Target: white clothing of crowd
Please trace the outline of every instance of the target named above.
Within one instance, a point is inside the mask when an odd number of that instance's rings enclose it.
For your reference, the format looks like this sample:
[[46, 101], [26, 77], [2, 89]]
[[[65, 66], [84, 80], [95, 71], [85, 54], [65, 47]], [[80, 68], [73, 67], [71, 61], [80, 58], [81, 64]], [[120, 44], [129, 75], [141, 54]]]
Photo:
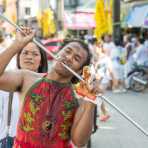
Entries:
[[[11, 111], [11, 115], [10, 126], [9, 131], [7, 126], [8, 116], [8, 107], [9, 97], [9, 93], [4, 91], [1, 91], [0, 89], [0, 140], [1, 140], [7, 136], [7, 134], [11, 137], [15, 137], [16, 133], [16, 128], [19, 115], [19, 98], [17, 93], [14, 93], [13, 98], [12, 106]], [[12, 40], [7, 40], [7, 37], [1, 45], [0, 43], [0, 52], [2, 52], [4, 50], [11, 44]], [[16, 58], [14, 57], [10, 62], [7, 67], [6, 70], [11, 69], [11, 70], [16, 69]]]
[[7, 126], [8, 116], [8, 108], [9, 94], [8, 92], [0, 91], [0, 140], [4, 138], [9, 134], [10, 137], [15, 137], [16, 133], [16, 128], [19, 115], [19, 102], [18, 95], [19, 94], [15, 93], [14, 92], [12, 105], [11, 112], [11, 118], [10, 122], [10, 126], [9, 130]]

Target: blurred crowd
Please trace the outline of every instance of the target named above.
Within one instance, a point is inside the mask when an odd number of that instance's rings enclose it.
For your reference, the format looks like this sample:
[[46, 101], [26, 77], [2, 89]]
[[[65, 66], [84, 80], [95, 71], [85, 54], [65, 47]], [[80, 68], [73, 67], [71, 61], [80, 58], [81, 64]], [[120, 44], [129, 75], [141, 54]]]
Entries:
[[[92, 58], [90, 67], [92, 75], [93, 75], [97, 76], [100, 81], [99, 84], [102, 88], [102, 90], [106, 90], [109, 89], [113, 91], [113, 93], [122, 93], [126, 92], [129, 87], [129, 83], [128, 78], [129, 74], [135, 67], [136, 66], [143, 66], [147, 68], [148, 70], [148, 32], [147, 34], [144, 39], [145, 40], [141, 40], [138, 36], [131, 34], [126, 34], [123, 36], [123, 40], [117, 39], [113, 40], [111, 35], [107, 34], [103, 36], [101, 40], [97, 40], [95, 37], [91, 36], [85, 36], [85, 39], [89, 46], [93, 58]], [[0, 33], [0, 52], [1, 52], [10, 46], [10, 45], [14, 39], [12, 35], [8, 34], [3, 30], [1, 30]], [[102, 101], [99, 108], [100, 108], [99, 117], [100, 121], [107, 121], [110, 117], [110, 115], [107, 108], [106, 107], [104, 102]], [[5, 127], [4, 119], [3, 121], [2, 119], [2, 115], [3, 113], [5, 117], [4, 108], [7, 108], [8, 99], [6, 103], [2, 100], [6, 100], [5, 97], [9, 98], [7, 93], [7, 97], [2, 91], [0, 93], [1, 97], [5, 95], [4, 99], [1, 99], [0, 106], [1, 106], [0, 115], [0, 120], [1, 126], [3, 122]], [[16, 124], [19, 114], [18, 105], [19, 107], [17, 100], [15, 100], [15, 118], [14, 125], [12, 125], [13, 133], [9, 135], [13, 137], [12, 138], [15, 136]], [[13, 58], [9, 65], [6, 67], [9, 69], [14, 69], [17, 67], [16, 64], [17, 63], [16, 58]], [[27, 50], [38, 49], [38, 53], [41, 53], [39, 54], [40, 56], [42, 52], [32, 43], [22, 50], [22, 51], [28, 48]], [[2, 139], [6, 136], [6, 132], [3, 130], [4, 132], [0, 135], [0, 139]], [[47, 62], [47, 57], [46, 59], [45, 56], [41, 59], [45, 62]], [[30, 68], [26, 67], [23, 69], [27, 69], [35, 71], [37, 71]], [[31, 51], [32, 55], [30, 55], [34, 57], [37, 55]], [[26, 53], [20, 52], [25, 55], [31, 52], [24, 52]], [[47, 67], [47, 63], [46, 66], [44, 65], [40, 67], [44, 68], [42, 67]], [[2, 107], [5, 103], [6, 107]], [[34, 65], [37, 65], [37, 62], [35, 62]], [[0, 127], [1, 129], [5, 129], [2, 127]]]
[[[0, 53], [4, 51], [7, 47], [9, 47], [13, 40], [14, 40], [14, 36], [12, 34], [8, 33], [3, 29], [0, 29]], [[7, 68], [8, 69], [15, 69], [16, 67], [16, 61], [15, 56], [8, 65]]]
[[[129, 87], [128, 77], [130, 72], [135, 68], [135, 65], [147, 67], [148, 69], [148, 32], [147, 32], [143, 40], [142, 40], [137, 36], [133, 34], [127, 34], [123, 35], [122, 40], [116, 39], [113, 42], [112, 36], [108, 34], [105, 34], [102, 38], [102, 39], [98, 41], [95, 37], [86, 35], [84, 38], [88, 44], [93, 56], [92, 65], [93, 65], [92, 72], [96, 73], [100, 78], [101, 76], [101, 84], [104, 90], [109, 89], [110, 89], [115, 93], [126, 92], [126, 91]], [[5, 33], [5, 31], [4, 30], [0, 30], [0, 52], [1, 52], [9, 46], [13, 40], [13, 36], [9, 34]], [[10, 63], [7, 68], [10, 69], [14, 69], [16, 65], [16, 60], [14, 57], [13, 59]]]
[[141, 66], [148, 67], [148, 32], [146, 36], [145, 36], [144, 40], [141, 40], [140, 38], [133, 34], [125, 34], [122, 41], [116, 38], [114, 42], [113, 41], [112, 36], [107, 34], [103, 36], [101, 40], [97, 41], [96, 37], [86, 36], [86, 38], [85, 38], [87, 41], [94, 57], [92, 63], [94, 71], [101, 77], [101, 84], [104, 90], [105, 89], [110, 89], [115, 93], [126, 92], [129, 87], [128, 77], [130, 72], [134, 69], [135, 65]]

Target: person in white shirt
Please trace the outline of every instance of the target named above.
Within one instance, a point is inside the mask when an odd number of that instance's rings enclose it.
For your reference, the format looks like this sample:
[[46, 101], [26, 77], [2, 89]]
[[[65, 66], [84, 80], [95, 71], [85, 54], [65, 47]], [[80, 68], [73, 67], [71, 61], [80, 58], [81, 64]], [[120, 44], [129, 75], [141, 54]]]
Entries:
[[[113, 78], [111, 77], [113, 76], [112, 73], [112, 67], [110, 58], [106, 55], [102, 45], [101, 42], [98, 47], [94, 50], [96, 50], [95, 54], [96, 53], [95, 57], [93, 56], [92, 64], [91, 69], [91, 73], [95, 73], [94, 74], [101, 78], [100, 84], [99, 84], [102, 89], [102, 90], [106, 91], [110, 84], [110, 82]], [[109, 113], [108, 113], [105, 103], [102, 101], [100, 104], [100, 109], [99, 120], [104, 122], [107, 121], [110, 117]]]
[[124, 47], [122, 47], [121, 42], [122, 41], [116, 40], [115, 39], [116, 48], [115, 46], [114, 50], [112, 50], [111, 54], [112, 68], [114, 80], [113, 81], [112, 88], [114, 93], [126, 92], [124, 81], [125, 77], [124, 68], [125, 70], [126, 56], [126, 51]]
[[144, 44], [139, 44], [139, 45], [136, 49], [136, 51], [133, 56], [135, 64], [136, 62], [138, 66], [139, 65], [148, 66], [148, 47]]
[[113, 51], [115, 47], [116, 49], [114, 42], [112, 40], [112, 36], [107, 34], [105, 35], [104, 35], [102, 39], [103, 39], [103, 46], [104, 52], [109, 58], [111, 55], [112, 49]]

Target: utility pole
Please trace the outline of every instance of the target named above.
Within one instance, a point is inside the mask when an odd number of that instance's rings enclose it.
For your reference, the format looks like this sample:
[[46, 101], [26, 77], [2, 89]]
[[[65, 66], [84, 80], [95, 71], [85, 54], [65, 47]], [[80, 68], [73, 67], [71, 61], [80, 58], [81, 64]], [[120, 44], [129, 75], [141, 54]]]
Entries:
[[16, 13], [17, 17], [16, 15], [17, 19], [17, 23], [19, 26], [19, 19], [20, 21], [19, 12], [20, 14], [19, 9], [20, 0], [17, 0], [16, 3]]
[[7, 1], [6, 0], [2, 0], [3, 8], [3, 12], [7, 11], [6, 10], [6, 5]]
[[120, 3], [121, 5], [120, 0], [114, 0], [113, 5], [113, 38], [114, 42], [116, 40], [121, 40], [121, 31], [120, 16]]
[[62, 31], [64, 26], [63, 18], [64, 14], [64, 0], [57, 0], [56, 6], [57, 14], [57, 29], [58, 31]]

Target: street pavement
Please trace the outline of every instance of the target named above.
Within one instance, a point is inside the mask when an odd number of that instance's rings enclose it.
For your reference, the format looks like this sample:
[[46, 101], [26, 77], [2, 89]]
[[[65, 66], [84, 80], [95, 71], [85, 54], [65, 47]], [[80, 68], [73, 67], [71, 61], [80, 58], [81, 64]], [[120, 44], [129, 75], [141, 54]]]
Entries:
[[[111, 117], [107, 122], [103, 122], [97, 121], [99, 128], [96, 133], [92, 135], [92, 148], [148, 148], [148, 136], [146, 136], [129, 122], [129, 121], [122, 116], [114, 109], [111, 106], [107, 105], [108, 109], [110, 113]], [[148, 132], [148, 92], [146, 89], [146, 91], [142, 93], [138, 93], [130, 91], [126, 93], [114, 94], [112, 92], [108, 92], [105, 94], [111, 102], [117, 106], [125, 113], [138, 123], [140, 125]]]

